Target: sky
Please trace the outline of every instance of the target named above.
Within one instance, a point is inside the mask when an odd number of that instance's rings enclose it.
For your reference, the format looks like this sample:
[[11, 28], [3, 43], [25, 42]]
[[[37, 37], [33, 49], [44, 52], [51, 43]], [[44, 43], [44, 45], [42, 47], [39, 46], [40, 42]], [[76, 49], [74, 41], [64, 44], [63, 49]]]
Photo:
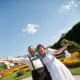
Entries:
[[32, 45], [35, 49], [38, 44], [43, 44], [45, 47], [54, 44], [58, 39], [59, 41], [60, 36], [64, 33], [65, 33], [72, 28], [73, 25], [80, 21], [80, 0], [0, 0], [0, 57], [9, 56], [10, 56], [14, 57], [23, 55], [28, 53], [27, 52], [28, 46]]

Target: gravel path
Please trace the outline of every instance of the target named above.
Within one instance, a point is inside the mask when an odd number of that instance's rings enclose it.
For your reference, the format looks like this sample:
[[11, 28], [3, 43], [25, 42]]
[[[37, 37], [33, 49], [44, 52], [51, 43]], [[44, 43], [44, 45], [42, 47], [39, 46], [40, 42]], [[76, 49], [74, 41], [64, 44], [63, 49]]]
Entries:
[[76, 80], [80, 80], [80, 75], [76, 75], [74, 76]]
[[32, 80], [32, 77], [29, 77], [25, 79], [21, 79], [24, 80]]
[[[74, 75], [75, 79], [76, 80], [80, 80], [80, 75]], [[28, 77], [30, 78], [22, 79], [23, 80], [32, 80], [32, 77]]]

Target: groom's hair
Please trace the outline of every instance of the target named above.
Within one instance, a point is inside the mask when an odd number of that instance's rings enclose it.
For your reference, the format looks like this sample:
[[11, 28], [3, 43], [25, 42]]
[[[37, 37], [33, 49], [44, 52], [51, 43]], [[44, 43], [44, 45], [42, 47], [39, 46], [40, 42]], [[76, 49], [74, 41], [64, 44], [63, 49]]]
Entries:
[[29, 46], [28, 49], [29, 52], [30, 47], [34, 47], [33, 46]]

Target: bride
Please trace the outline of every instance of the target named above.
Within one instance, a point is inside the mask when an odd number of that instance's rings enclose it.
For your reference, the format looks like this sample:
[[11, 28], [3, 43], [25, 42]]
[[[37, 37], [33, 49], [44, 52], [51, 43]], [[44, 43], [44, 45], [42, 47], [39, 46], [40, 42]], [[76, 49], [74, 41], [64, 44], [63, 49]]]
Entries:
[[37, 46], [37, 49], [42, 58], [42, 59], [48, 70], [52, 78], [52, 80], [75, 80], [71, 73], [65, 65], [57, 59], [56, 58], [54, 55], [60, 54], [62, 51], [63, 53], [63, 51], [67, 46], [68, 45], [64, 45], [61, 49], [57, 50], [55, 49], [51, 49], [49, 48], [45, 50], [44, 46], [40, 44], [40, 45]]

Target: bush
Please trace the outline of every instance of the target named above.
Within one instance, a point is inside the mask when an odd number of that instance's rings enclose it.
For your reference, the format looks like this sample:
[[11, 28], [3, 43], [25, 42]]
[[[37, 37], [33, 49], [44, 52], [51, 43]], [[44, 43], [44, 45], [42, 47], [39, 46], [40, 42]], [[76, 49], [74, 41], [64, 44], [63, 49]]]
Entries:
[[7, 65], [5, 64], [1, 66], [5, 69], [8, 69]]
[[3, 66], [1, 69], [0, 67], [0, 71], [4, 70]]
[[18, 63], [14, 63], [15, 66], [18, 66], [20, 64]]
[[19, 76], [23, 75], [25, 71], [21, 69], [21, 71], [20, 69], [17, 73], [17, 76]]

